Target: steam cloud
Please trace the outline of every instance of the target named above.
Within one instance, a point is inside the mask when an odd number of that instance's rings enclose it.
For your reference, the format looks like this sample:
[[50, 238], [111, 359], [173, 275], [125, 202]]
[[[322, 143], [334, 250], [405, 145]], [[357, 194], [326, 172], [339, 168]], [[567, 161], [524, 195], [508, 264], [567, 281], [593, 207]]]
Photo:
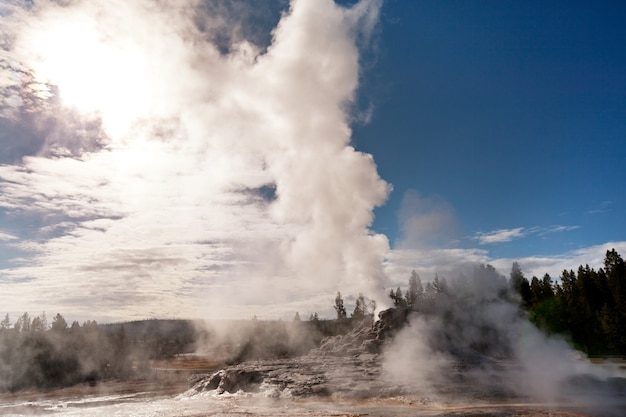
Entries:
[[511, 297], [506, 279], [489, 266], [476, 266], [451, 280], [449, 294], [441, 294], [435, 298], [431, 307], [433, 314], [412, 314], [410, 324], [402, 329], [385, 351], [383, 369], [386, 377], [404, 384], [439, 401], [458, 403], [465, 395], [470, 402], [478, 398], [520, 398], [529, 401], [586, 408], [599, 416], [614, 416], [623, 415], [624, 370], [596, 365], [572, 348], [562, 338], [546, 336], [525, 317]]
[[[7, 285], [0, 298], [8, 311], [61, 311], [101, 320], [153, 316], [213, 317], [225, 304], [233, 317], [275, 317], [290, 312], [329, 309], [329, 296], [338, 290], [360, 292], [381, 298], [383, 274], [382, 261], [389, 247], [386, 237], [370, 232], [374, 208], [385, 201], [391, 187], [379, 177], [372, 157], [350, 147], [350, 111], [359, 79], [359, 44], [369, 39], [378, 19], [380, 0], [364, 0], [346, 9], [329, 0], [293, 0], [264, 45], [261, 31], [244, 32], [234, 18], [258, 20], [249, 7], [234, 11], [219, 1], [144, 2], [43, 1], [2, 6], [2, 71], [9, 76], [2, 87], [3, 154], [10, 155], [0, 167], [0, 204], [4, 236], [20, 236], [19, 241], [3, 240], [2, 244], [14, 252], [13, 267], [2, 271]], [[22, 294], [28, 292], [30, 304], [25, 305]]]

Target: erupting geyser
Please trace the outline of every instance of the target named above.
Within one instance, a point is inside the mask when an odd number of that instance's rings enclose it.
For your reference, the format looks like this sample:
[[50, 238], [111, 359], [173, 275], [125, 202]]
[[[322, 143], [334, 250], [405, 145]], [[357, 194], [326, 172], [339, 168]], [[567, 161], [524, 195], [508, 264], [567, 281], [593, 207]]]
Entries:
[[[0, 168], [0, 206], [25, 218], [42, 218], [39, 232], [25, 237], [19, 247], [36, 257], [29, 267], [16, 267], [5, 272], [10, 279], [34, 278], [20, 290], [38, 294], [37, 288], [47, 287], [45, 298], [14, 309], [64, 311], [71, 304], [74, 314], [104, 321], [154, 316], [212, 317], [219, 311], [236, 318], [276, 318], [298, 311], [326, 309], [327, 296], [338, 291], [363, 292], [384, 302], [382, 262], [389, 246], [386, 236], [369, 231], [375, 207], [384, 203], [391, 187], [379, 177], [373, 158], [351, 147], [351, 111], [359, 78], [359, 45], [367, 42], [377, 23], [381, 0], [364, 0], [344, 9], [330, 0], [296, 0], [285, 9], [270, 37], [238, 30], [242, 21], [254, 21], [265, 34], [275, 22], [251, 6], [236, 6], [217, 1], [158, 2], [153, 0], [98, 2], [83, 0], [69, 2], [47, 1], [2, 5], [2, 67], [9, 76], [4, 82], [2, 115], [17, 135], [11, 138], [20, 154]], [[1, 301], [11, 310], [11, 296]]]

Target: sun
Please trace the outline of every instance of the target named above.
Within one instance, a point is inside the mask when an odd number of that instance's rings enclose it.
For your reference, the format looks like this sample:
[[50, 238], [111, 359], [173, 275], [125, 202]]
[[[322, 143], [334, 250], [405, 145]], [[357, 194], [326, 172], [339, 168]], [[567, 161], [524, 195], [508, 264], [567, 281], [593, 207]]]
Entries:
[[151, 103], [150, 90], [150, 72], [146, 63], [143, 59], [141, 48], [130, 40], [110, 37], [100, 31], [94, 21], [89, 19], [59, 20], [52, 20], [42, 27], [32, 28], [22, 40], [22, 48], [27, 51], [28, 63], [38, 81], [47, 83], [57, 87], [59, 98], [62, 104], [84, 114], [98, 113], [102, 117], [104, 127], [109, 135], [113, 137], [123, 135], [139, 117], [149, 109]]

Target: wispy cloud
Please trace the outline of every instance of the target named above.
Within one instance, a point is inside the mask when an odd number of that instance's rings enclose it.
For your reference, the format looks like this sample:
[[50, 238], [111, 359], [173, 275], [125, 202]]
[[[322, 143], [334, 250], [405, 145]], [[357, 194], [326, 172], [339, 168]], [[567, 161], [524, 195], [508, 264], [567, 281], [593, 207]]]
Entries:
[[484, 233], [479, 231], [474, 238], [482, 245], [507, 242], [526, 236], [527, 232], [525, 228], [519, 227], [520, 228], [506, 229], [500, 229], [493, 231]]
[[18, 238], [15, 236], [7, 233], [1, 232], [0, 233], [0, 241], [8, 241], [15, 240]]
[[569, 225], [552, 225], [554, 226], [542, 227], [531, 227], [529, 228], [521, 227], [509, 229], [500, 229], [488, 232], [477, 232], [474, 237], [481, 245], [503, 243], [526, 237], [532, 235], [544, 236], [553, 233], [559, 233], [579, 229], [581, 226]]
[[557, 233], [570, 231], [575, 230], [580, 228], [580, 226], [572, 225], [568, 226], [560, 225], [553, 225], [555, 226], [551, 226], [544, 228], [540, 228], [537, 232], [537, 234], [541, 236], [546, 235], [552, 233]]
[[604, 213], [611, 211], [611, 206], [613, 202], [609, 200], [607, 200], [599, 203], [597, 207], [593, 209], [587, 211], [586, 214], [593, 215]]

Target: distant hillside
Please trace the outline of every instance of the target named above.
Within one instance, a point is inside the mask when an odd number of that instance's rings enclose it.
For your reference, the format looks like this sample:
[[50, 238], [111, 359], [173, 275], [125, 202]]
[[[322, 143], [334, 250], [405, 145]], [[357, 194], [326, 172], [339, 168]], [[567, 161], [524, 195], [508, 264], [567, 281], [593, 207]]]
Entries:
[[142, 346], [149, 359], [162, 359], [181, 353], [191, 353], [195, 351], [199, 340], [204, 340], [208, 337], [201, 322], [199, 321], [176, 319], [148, 319], [142, 320], [100, 325], [104, 333], [110, 336], [123, 333], [128, 343], [138, 348]]

